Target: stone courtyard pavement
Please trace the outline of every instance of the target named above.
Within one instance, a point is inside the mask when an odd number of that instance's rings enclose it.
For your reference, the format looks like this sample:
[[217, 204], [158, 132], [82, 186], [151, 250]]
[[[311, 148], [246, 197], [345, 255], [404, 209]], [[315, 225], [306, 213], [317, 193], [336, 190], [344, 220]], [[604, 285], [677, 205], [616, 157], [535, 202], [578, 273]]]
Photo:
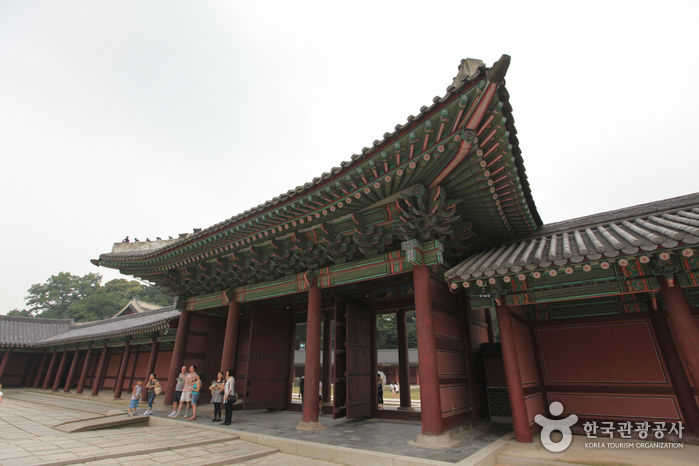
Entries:
[[62, 423], [87, 419], [106, 414], [107, 409], [114, 409], [113, 403], [106, 403], [85, 398], [80, 399], [34, 393], [20, 393], [6, 390], [0, 409], [0, 466], [24, 466], [41, 465], [45, 466], [74, 465], [152, 465], [159, 464], [197, 466], [233, 464], [252, 465], [292, 465], [315, 466], [338, 464], [278, 452], [276, 449], [241, 440], [230, 431], [206, 429], [181, 423], [165, 426], [126, 427], [75, 433], [65, 433], [51, 428]]

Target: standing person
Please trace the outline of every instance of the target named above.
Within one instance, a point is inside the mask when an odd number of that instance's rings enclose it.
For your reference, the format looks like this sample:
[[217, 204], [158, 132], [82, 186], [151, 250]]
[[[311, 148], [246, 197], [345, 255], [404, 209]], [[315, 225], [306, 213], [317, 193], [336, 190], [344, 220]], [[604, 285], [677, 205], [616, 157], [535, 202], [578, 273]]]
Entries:
[[397, 381], [395, 384], [395, 393], [399, 398], [399, 384]]
[[3, 394], [1, 390], [2, 390], [2, 384], [0, 384], [0, 404], [1, 404], [3, 396]]
[[383, 395], [383, 386], [382, 379], [380, 374], [377, 374], [378, 378], [378, 406], [381, 410], [383, 407], [384, 402]]
[[319, 380], [319, 416], [322, 415], [322, 381]]
[[392, 398], [395, 398], [395, 384], [392, 382], [390, 385], [390, 389]]
[[224, 387], [224, 392], [223, 401], [225, 405], [226, 414], [225, 415], [225, 421], [220, 423], [223, 425], [231, 425], [232, 412], [235, 401], [235, 380], [233, 376], [233, 369], [229, 369], [226, 373], [226, 381]]
[[177, 382], [173, 402], [173, 411], [167, 417], [173, 418], [179, 415], [178, 405], [180, 405], [181, 397], [185, 382], [187, 370], [186, 366], [182, 366], [181, 372], [177, 378]]
[[149, 379], [149, 380], [146, 386], [148, 397], [148, 410], [143, 414], [147, 416], [152, 414], [152, 408], [153, 402], [156, 396], [156, 387], [160, 389], [160, 384], [156, 377], [156, 373], [151, 373]]
[[132, 391], [132, 395], [129, 407], [127, 413], [127, 417], [131, 417], [131, 412], [133, 408], [134, 417], [138, 414], [136, 412], [139, 402], [142, 391], [142, 379], [138, 379]]
[[302, 403], [302, 407], [303, 407], [304, 397], [305, 379], [302, 375], [299, 386], [300, 391], [300, 395]]
[[213, 381], [210, 388], [212, 395], [212, 400], [211, 400], [214, 405], [214, 418], [212, 422], [221, 422], [221, 403], [223, 400], [223, 392], [225, 388], [225, 377], [223, 372], [219, 371], [216, 380]]
[[196, 420], [197, 403], [199, 398], [201, 382], [201, 378], [195, 373], [196, 377], [192, 383], [191, 390], [191, 404], [193, 412], [192, 417], [188, 418], [187, 421], [192, 421]]
[[177, 412], [172, 418], [176, 418], [178, 417], [184, 403], [185, 411], [184, 418], [188, 418], [187, 417], [191, 403], [191, 397], [192, 385], [197, 376], [196, 371], [196, 365], [191, 365], [189, 371], [184, 378], [184, 385], [180, 402]]

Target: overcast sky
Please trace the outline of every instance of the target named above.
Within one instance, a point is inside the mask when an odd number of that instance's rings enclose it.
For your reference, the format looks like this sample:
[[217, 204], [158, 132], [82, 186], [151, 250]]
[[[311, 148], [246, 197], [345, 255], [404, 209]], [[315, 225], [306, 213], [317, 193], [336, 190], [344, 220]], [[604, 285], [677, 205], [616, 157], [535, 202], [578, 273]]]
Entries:
[[141, 239], [173, 236], [215, 224], [308, 181], [351, 157], [446, 91], [462, 58], [480, 58], [490, 66], [505, 52], [513, 57], [506, 79], [524, 160], [538, 210], [547, 223], [698, 191], [697, 119], [699, 62], [697, 58], [699, 2], [506, 2], [313, 2], [45, 1], [0, 0], [0, 140], [1, 276], [0, 313], [25, 306], [26, 289], [62, 271], [80, 275], [99, 271], [107, 281], [120, 275], [89, 263], [127, 235]]

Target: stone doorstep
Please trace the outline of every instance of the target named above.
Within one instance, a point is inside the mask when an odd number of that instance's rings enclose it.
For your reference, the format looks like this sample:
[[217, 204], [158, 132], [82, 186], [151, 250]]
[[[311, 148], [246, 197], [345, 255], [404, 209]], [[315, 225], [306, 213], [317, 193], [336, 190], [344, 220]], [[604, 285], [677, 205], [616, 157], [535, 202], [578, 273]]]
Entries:
[[194, 447], [216, 443], [228, 440], [235, 440], [239, 438], [234, 435], [227, 439], [211, 439], [194, 442], [186, 444], [171, 446], [163, 446], [137, 450], [132, 450], [127, 453], [122, 452], [112, 453], [107, 453], [84, 457], [50, 462], [42, 462], [37, 464], [37, 466], [61, 466], [84, 463], [109, 459], [141, 455], [185, 448]]

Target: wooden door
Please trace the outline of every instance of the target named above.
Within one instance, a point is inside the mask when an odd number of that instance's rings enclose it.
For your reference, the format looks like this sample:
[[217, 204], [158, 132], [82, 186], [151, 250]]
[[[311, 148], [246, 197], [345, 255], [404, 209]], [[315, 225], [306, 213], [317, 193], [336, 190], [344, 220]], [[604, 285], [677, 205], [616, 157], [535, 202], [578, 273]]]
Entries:
[[346, 417], [351, 418], [356, 418], [373, 415], [373, 395], [376, 390], [376, 375], [372, 369], [373, 353], [372, 336], [373, 324], [371, 311], [353, 304], [347, 304], [346, 309], [346, 372], [347, 388]]
[[286, 409], [289, 387], [289, 376], [290, 340], [291, 336], [290, 327], [293, 321], [291, 312], [283, 308], [272, 308], [256, 307], [251, 313], [249, 348], [247, 358], [243, 409]]

